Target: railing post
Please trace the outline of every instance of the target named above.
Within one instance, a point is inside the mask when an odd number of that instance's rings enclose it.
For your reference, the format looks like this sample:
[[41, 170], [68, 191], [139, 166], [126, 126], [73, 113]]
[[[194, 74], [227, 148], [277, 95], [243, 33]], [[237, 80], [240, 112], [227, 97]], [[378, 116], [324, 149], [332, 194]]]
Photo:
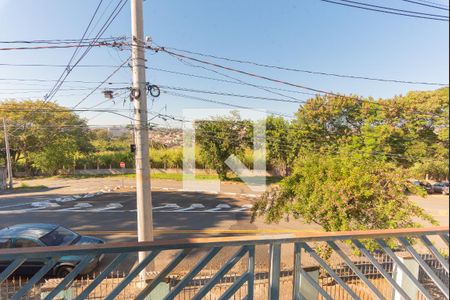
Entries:
[[[302, 248], [301, 244], [295, 242], [294, 249], [294, 273], [293, 292], [292, 299], [296, 300], [300, 300], [317, 299], [319, 296], [319, 291], [312, 285], [302, 275]], [[309, 267], [303, 269], [303, 271], [311, 277], [315, 282], [319, 283], [319, 267]]]
[[[419, 290], [418, 288], [412, 281], [408, 276], [398, 265], [394, 263], [394, 267], [393, 274], [394, 279], [398, 284], [406, 293], [411, 299], [417, 299], [418, 294]], [[413, 275], [417, 280], [419, 276], [419, 264], [411, 257], [399, 257], [399, 259], [405, 266]], [[393, 300], [402, 300], [403, 298], [399, 292], [394, 289], [394, 295]]]
[[294, 247], [294, 264], [293, 285], [293, 297], [291, 297], [295, 300], [304, 300], [300, 291], [301, 279], [301, 252], [302, 248], [300, 244], [295, 242]]
[[248, 261], [248, 275], [249, 273], [248, 282], [248, 286], [247, 290], [248, 290], [247, 296], [247, 300], [253, 300], [254, 298], [254, 288], [255, 268], [255, 245], [251, 245], [252, 246], [249, 246], [248, 256], [249, 254]]
[[[293, 290], [293, 300], [301, 300], [318, 299], [319, 293], [317, 289], [302, 276], [301, 268], [302, 270], [301, 262], [301, 252], [302, 248], [300, 243], [296, 243], [294, 247], [294, 267]], [[309, 275], [315, 282], [319, 283], [319, 267], [310, 267], [303, 269], [303, 271]]]
[[270, 263], [269, 286], [269, 294], [268, 300], [278, 300], [279, 298], [280, 275], [281, 255], [281, 243], [274, 243], [270, 245]]

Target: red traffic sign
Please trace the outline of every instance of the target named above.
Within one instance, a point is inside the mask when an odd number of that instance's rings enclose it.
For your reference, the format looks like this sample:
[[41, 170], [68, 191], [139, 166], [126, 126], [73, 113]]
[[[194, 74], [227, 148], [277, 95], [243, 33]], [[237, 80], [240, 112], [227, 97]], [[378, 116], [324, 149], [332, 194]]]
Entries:
[[125, 162], [120, 162], [120, 166], [121, 168], [125, 168], [126, 165]]

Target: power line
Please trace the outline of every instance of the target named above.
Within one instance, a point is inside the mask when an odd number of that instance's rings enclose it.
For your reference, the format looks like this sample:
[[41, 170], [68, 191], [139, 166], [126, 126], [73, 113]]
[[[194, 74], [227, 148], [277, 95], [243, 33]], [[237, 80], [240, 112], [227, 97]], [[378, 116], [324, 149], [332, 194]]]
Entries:
[[355, 100], [355, 101], [371, 103], [372, 104], [383, 105], [383, 103], [376, 102], [371, 100], [362, 99], [358, 97], [341, 95], [336, 93], [324, 91], [324, 90], [313, 88], [306, 86], [285, 81], [284, 80], [276, 79], [261, 75], [229, 67], [203, 60], [202, 60], [181, 54], [170, 51], [162, 47], [156, 49], [148, 47], [155, 52], [160, 51], [168, 53], [172, 55], [176, 56], [201, 63], [233, 72], [264, 80], [273, 82], [294, 87], [311, 91], [321, 94], [329, 95], [329, 96], [346, 98]]
[[250, 95], [245, 95], [232, 93], [213, 91], [202, 90], [194, 89], [179, 87], [168, 86], [162, 85], [158, 85], [161, 89], [165, 89], [169, 90], [180, 91], [198, 93], [209, 94], [213, 95], [226, 96], [243, 98], [250, 99], [261, 100], [270, 101], [281, 102], [290, 103], [303, 104], [307, 101], [294, 100], [275, 98], [265, 97]]
[[[27, 82], [57, 82], [57, 80], [49, 79], [34, 79], [16, 78], [0, 78], [0, 81], [8, 81]], [[97, 84], [102, 82], [100, 81], [93, 81], [73, 80], [67, 80], [64, 82], [69, 83], [73, 83], [92, 84]], [[129, 84], [129, 82], [109, 82], [107, 83], [112, 85], [115, 84]]]
[[[24, 64], [4, 63], [0, 63], [0, 66], [13, 67], [47, 67], [66, 68], [67, 66], [68, 65], [56, 64]], [[97, 64], [91, 64], [89, 65], [77, 65], [78, 68], [115, 68], [118, 66], [117, 65]]]
[[304, 73], [310, 74], [344, 78], [357, 79], [374, 81], [385, 82], [400, 83], [420, 85], [429, 85], [444, 86], [448, 86], [448, 83], [425, 82], [419, 81], [409, 81], [393, 79], [379, 78], [365, 76], [361, 76], [341, 74], [309, 70], [304, 69], [292, 68], [260, 63], [255, 62], [246, 60], [235, 59], [231, 58], [197, 52], [193, 51], [169, 47], [165, 48], [170, 49], [177, 51], [195, 55], [217, 59], [232, 62], [257, 66], [260, 67], [275, 69], [288, 71]]
[[112, 46], [115, 44], [111, 43], [103, 42], [98, 42], [100, 43], [81, 44], [83, 45], [78, 44], [62, 45], [55, 45], [37, 46], [17, 47], [6, 47], [0, 48], [0, 51], [6, 51], [25, 50], [33, 50], [54, 49], [59, 49], [76, 48], [80, 48], [78, 47], [85, 48], [99, 47], [106, 46]]
[[245, 106], [233, 104], [226, 102], [219, 101], [215, 100], [202, 98], [188, 95], [184, 94], [165, 91], [161, 91], [164, 93], [172, 96], [185, 98], [193, 100], [211, 103], [218, 104], [231, 107], [243, 109], [251, 110], [259, 112], [268, 113], [272, 114], [289, 118], [293, 118], [295, 116], [283, 114], [278, 112], [267, 111]]
[[87, 95], [74, 106], [73, 105], [73, 109], [77, 108], [79, 105], [85, 101], [94, 93], [104, 84], [118, 72], [122, 67], [128, 63], [129, 59], [128, 59], [125, 61], [117, 68], [104, 80], [98, 85]]
[[[88, 47], [81, 55], [78, 59], [73, 66], [67, 65], [67, 69], [63, 73], [58, 80], [59, 81], [49, 93], [44, 97], [49, 101], [52, 99], [66, 79], [72, 71], [90, 51], [93, 47]], [[109, 27], [124, 7], [128, 0], [120, 0], [115, 8], [98, 33], [93, 40], [98, 41], [104, 33]]]
[[349, 0], [338, 0], [342, 2], [350, 3], [358, 5], [361, 5], [369, 7], [384, 9], [393, 11], [398, 12], [427, 16], [442, 18], [446, 18], [448, 19], [449, 17], [445, 15], [440, 15], [427, 13], [415, 11], [400, 9], [389, 7], [382, 6], [370, 4], [362, 2], [355, 1]]
[[396, 12], [387, 10], [373, 8], [357, 5], [350, 4], [328, 0], [320, 0], [320, 1], [338, 5], [349, 7], [356, 8], [364, 10], [377, 12], [394, 15], [410, 17], [415, 18], [426, 19], [431, 20], [448, 22], [449, 21], [448, 17], [444, 16], [443, 17], [445, 18], [430, 17], [421, 15], [417, 15], [405, 13]]
[[434, 5], [443, 7], [448, 9], [449, 7], [448, 5], [441, 3], [436, 2], [434, 1], [420, 0], [416, 0], [416, 1], [428, 4], [432, 4]]
[[[77, 47], [73, 53], [67, 64], [65, 69], [58, 79], [57, 81], [45, 98], [51, 100], [51, 96], [52, 97], [54, 92], [56, 93], [57, 89], [59, 89], [63, 82], [63, 78], [67, 72], [66, 78], [73, 69], [74, 68], [70, 66], [73, 60], [78, 52], [80, 48], [80, 47]], [[79, 46], [81, 46], [81, 44], [86, 36], [86, 34], [88, 31], [103, 1], [104, 0], [100, 0], [95, 10], [93, 15], [90, 20], [87, 26], [79, 43]], [[97, 40], [95, 39], [89, 43], [89, 45], [96, 42]]]
[[421, 2], [409, 0], [402, 0], [402, 1], [415, 4], [423, 6], [428, 7], [434, 8], [446, 11], [448, 11], [448, 8], [444, 8], [433, 4], [428, 4]]
[[155, 51], [162, 51], [169, 54], [190, 60], [198, 62], [204, 64], [209, 65], [226, 70], [245, 75], [256, 78], [262, 79], [273, 82], [290, 86], [298, 88], [307, 90], [318, 93], [331, 95], [336, 96], [340, 96], [334, 93], [328, 92], [322, 90], [309, 87], [284, 81], [283, 80], [275, 79], [265, 76], [236, 69], [226, 66], [221, 65], [207, 61], [191, 57], [181, 54], [170, 51], [163, 47], [156, 49], [149, 48]]
[[[90, 38], [86, 38], [82, 40], [80, 39], [52, 39], [44, 40], [46, 39], [28, 40], [4, 40], [0, 41], [0, 44], [48, 44], [52, 45], [65, 44], [72, 44], [82, 42], [86, 43], [94, 41], [94, 39]], [[100, 41], [105, 42], [113, 42], [119, 39], [124, 39], [124, 37], [112, 37], [110, 38], [104, 38], [100, 39]]]
[[[229, 75], [225, 74], [213, 69], [205, 67], [206, 66], [201, 65], [197, 65], [190, 62], [186, 61], [182, 58], [179, 56], [173, 55], [169, 53], [167, 53], [177, 59], [179, 61], [191, 67], [200, 68], [210, 72], [217, 74], [226, 78], [231, 79], [235, 82], [240, 84], [256, 88], [267, 92], [272, 94], [299, 101], [297, 98], [278, 92], [273, 91], [273, 89], [267, 88], [263, 86], [256, 85], [254, 84]], [[304, 92], [300, 92], [298, 93], [302, 93]]]
[[104, 109], [79, 109], [81, 108], [75, 109], [42, 109], [44, 108], [36, 109], [12, 109], [0, 107], [0, 111], [7, 112], [21, 112], [42, 113], [57, 113], [78, 112], [102, 112], [114, 114], [128, 119], [135, 120], [133, 119], [128, 116], [118, 112], [118, 110]]

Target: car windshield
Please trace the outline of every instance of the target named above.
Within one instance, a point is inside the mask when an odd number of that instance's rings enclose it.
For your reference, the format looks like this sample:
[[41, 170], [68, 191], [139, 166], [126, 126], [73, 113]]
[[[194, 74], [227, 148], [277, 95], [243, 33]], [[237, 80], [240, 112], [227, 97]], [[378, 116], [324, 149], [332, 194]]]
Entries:
[[39, 239], [46, 245], [51, 246], [68, 245], [75, 241], [75, 240], [79, 239], [79, 235], [75, 233], [70, 230], [63, 227], [59, 227], [54, 230], [50, 232]]

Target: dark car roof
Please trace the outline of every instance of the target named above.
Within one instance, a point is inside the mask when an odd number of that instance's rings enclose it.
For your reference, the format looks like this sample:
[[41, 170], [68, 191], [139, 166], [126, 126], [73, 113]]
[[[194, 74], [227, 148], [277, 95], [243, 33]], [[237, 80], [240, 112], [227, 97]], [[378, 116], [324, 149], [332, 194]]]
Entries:
[[52, 231], [60, 225], [53, 224], [33, 223], [28, 224], [20, 224], [7, 227], [0, 230], [0, 238], [27, 238], [38, 239]]

